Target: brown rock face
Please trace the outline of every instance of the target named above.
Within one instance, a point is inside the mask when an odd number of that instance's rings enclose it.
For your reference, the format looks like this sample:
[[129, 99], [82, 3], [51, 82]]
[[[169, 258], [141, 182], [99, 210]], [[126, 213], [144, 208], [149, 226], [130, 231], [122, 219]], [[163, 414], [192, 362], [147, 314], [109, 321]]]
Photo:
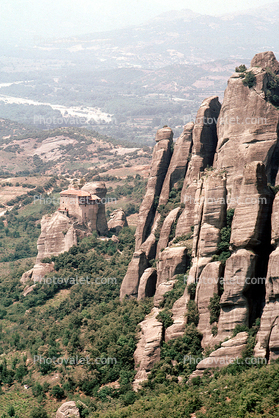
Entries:
[[191, 151], [192, 145], [192, 132], [195, 125], [191, 122], [184, 126], [183, 132], [180, 136], [175, 143], [173, 153], [168, 169], [160, 194], [159, 205], [166, 204], [168, 200], [170, 192], [173, 186], [176, 182], [184, 177], [187, 169], [189, 156]]
[[251, 326], [255, 319], [260, 315], [262, 307], [264, 291], [264, 286], [261, 279], [265, 273], [266, 258], [269, 254], [265, 253], [270, 241], [270, 236], [267, 231], [270, 231], [270, 219], [272, 200], [272, 194], [268, 189], [264, 166], [262, 163], [255, 161], [246, 165], [244, 172], [244, 176], [239, 194], [239, 201], [235, 210], [232, 227], [231, 239], [232, 247], [236, 250], [226, 262], [224, 281], [224, 292], [220, 300], [221, 310], [218, 328], [218, 336], [221, 340], [230, 335], [237, 324]]
[[160, 237], [158, 242], [157, 247], [156, 259], [158, 259], [161, 251], [162, 250], [166, 248], [169, 242], [172, 229], [180, 213], [181, 209], [180, 207], [179, 207], [172, 210], [165, 219], [162, 226], [160, 234]]
[[138, 288], [140, 280], [144, 270], [148, 268], [148, 263], [145, 252], [140, 250], [134, 253], [126, 274], [123, 280], [120, 291], [120, 297], [121, 299], [125, 297], [125, 295], [134, 296], [132, 297], [137, 297], [138, 293]]
[[221, 262], [213, 262], [208, 264], [203, 270], [200, 277], [197, 285], [196, 292], [195, 301], [198, 308], [199, 314], [199, 318], [198, 329], [203, 335], [202, 346], [204, 347], [210, 344], [211, 340], [213, 340], [213, 336], [211, 332], [211, 329], [214, 324], [210, 324], [209, 303], [214, 294], [219, 294], [219, 280], [223, 274], [223, 267]]
[[105, 198], [107, 191], [105, 183], [101, 182], [90, 182], [92, 183], [87, 183], [83, 186], [81, 190], [87, 191], [93, 195], [94, 195], [98, 196], [101, 200], [98, 206], [97, 219], [96, 224], [97, 232], [101, 235], [106, 235], [108, 231], [107, 220], [106, 222], [105, 205]]
[[[279, 112], [274, 106], [265, 100], [268, 75], [265, 69], [267, 65], [276, 70], [279, 64], [272, 53], [268, 53], [257, 54], [252, 61], [251, 66], [256, 79], [255, 85], [251, 88], [244, 86], [239, 73], [234, 73], [230, 79], [229, 79], [217, 125], [218, 142], [214, 162], [214, 167], [226, 169], [228, 180], [227, 187], [230, 200], [229, 207], [236, 207], [237, 204], [235, 199], [239, 196], [239, 191], [245, 165], [254, 161], [260, 161], [265, 163], [268, 181], [273, 184], [278, 170], [278, 128]], [[261, 68], [254, 68], [257, 64]]]
[[162, 301], [163, 303], [165, 293], [166, 293], [172, 290], [176, 281], [177, 280], [171, 280], [169, 281], [160, 283], [156, 290], [156, 292], [154, 296], [154, 306], [159, 308], [161, 303]]
[[272, 70], [275, 74], [279, 73], [279, 64], [273, 52], [272, 51], [268, 51], [268, 52], [259, 53], [255, 55], [251, 62], [251, 67], [260, 67], [264, 69], [270, 68], [268, 69]]
[[220, 302], [221, 310], [218, 328], [218, 336], [220, 340], [224, 340], [225, 338], [230, 336], [236, 325], [249, 325], [249, 301], [251, 305], [253, 300], [248, 301], [247, 297], [251, 288], [251, 278], [255, 278], [256, 274], [256, 269], [257, 255], [245, 249], [240, 249], [229, 258], [226, 263], [224, 279], [224, 292], [222, 295]]
[[246, 166], [244, 170], [244, 177], [241, 188], [239, 197], [232, 224], [231, 245], [232, 243], [233, 248], [255, 248], [266, 238], [267, 230], [270, 229], [268, 223], [270, 219], [273, 194], [268, 188], [264, 164], [256, 161], [254, 161]]
[[56, 418], [80, 418], [80, 414], [75, 402], [73, 401], [68, 401], [70, 402], [66, 402], [61, 405], [56, 414]]
[[154, 296], [156, 288], [157, 274], [157, 270], [154, 268], [147, 268], [144, 272], [140, 278], [140, 280], [138, 290], [138, 300], [141, 300], [147, 297], [151, 297]]
[[183, 296], [178, 299], [178, 300], [174, 302], [174, 304], [172, 308], [172, 316], [173, 324], [165, 330], [165, 340], [166, 342], [172, 339], [180, 337], [184, 334], [185, 330], [186, 320], [187, 305], [190, 299], [186, 286]]
[[120, 232], [123, 227], [127, 227], [128, 225], [125, 213], [121, 208], [113, 211], [110, 215], [110, 219], [108, 223], [108, 227], [109, 231], [110, 231], [117, 234]]
[[[224, 367], [232, 363], [233, 361], [242, 357], [242, 353], [246, 345], [248, 336], [247, 332], [239, 332], [236, 336], [221, 344], [221, 348], [217, 349], [218, 350], [212, 352], [209, 356], [198, 363], [196, 371], [190, 376], [190, 380], [191, 378], [203, 375], [204, 371], [209, 369], [220, 368]], [[187, 359], [186, 355], [186, 361], [190, 361], [192, 359]]]
[[187, 264], [188, 264], [187, 249], [186, 247], [173, 247], [171, 248], [167, 248], [162, 252], [160, 253], [159, 258], [157, 272], [158, 276], [157, 283], [157, 288], [163, 282], [170, 280], [174, 275], [179, 274], [183, 274], [186, 272]]
[[160, 360], [160, 347], [162, 339], [162, 323], [157, 320], [156, 318], [160, 310], [156, 308], [153, 308], [150, 314], [146, 316], [144, 320], [140, 323], [141, 331], [139, 341], [136, 350], [134, 354], [134, 359], [137, 372], [133, 385], [134, 390], [138, 389], [143, 381], [147, 380], [148, 373], [152, 368], [154, 364]]
[[194, 219], [193, 211], [196, 188], [195, 182], [199, 179], [200, 173], [208, 166], [212, 165], [217, 142], [216, 125], [221, 106], [218, 100], [218, 97], [214, 96], [204, 100], [197, 114], [195, 126], [194, 126], [192, 135], [193, 139], [192, 156], [186, 174], [181, 195], [181, 202], [185, 204], [185, 208], [177, 223], [176, 236], [180, 236], [191, 232], [191, 226], [193, 225]]
[[278, 321], [279, 315], [279, 228], [278, 224], [279, 212], [279, 193], [277, 193], [273, 203], [272, 217], [271, 221], [272, 241], [276, 249], [270, 254], [269, 258], [267, 275], [265, 285], [266, 290], [265, 305], [261, 319], [260, 329], [257, 335], [257, 343], [255, 347], [255, 356], [260, 357], [264, 357], [268, 361], [277, 359], [279, 356], [279, 325]]
[[168, 168], [171, 156], [171, 149], [173, 134], [170, 128], [163, 128], [156, 133], [156, 144], [153, 151], [151, 170], [148, 181], [146, 193], [145, 195], [139, 211], [138, 224], [135, 235], [136, 239], [135, 249], [138, 250], [149, 234], [149, 230], [151, 229], [155, 214], [154, 202], [156, 197], [159, 197], [162, 187]]
[[46, 215], [42, 218], [41, 223], [41, 233], [37, 243], [38, 255], [37, 254], [36, 264], [40, 263], [42, 259], [47, 257], [56, 256], [63, 252], [68, 251], [72, 246], [77, 244], [76, 234], [71, 219], [64, 215], [59, 212], [56, 212], [50, 217]]

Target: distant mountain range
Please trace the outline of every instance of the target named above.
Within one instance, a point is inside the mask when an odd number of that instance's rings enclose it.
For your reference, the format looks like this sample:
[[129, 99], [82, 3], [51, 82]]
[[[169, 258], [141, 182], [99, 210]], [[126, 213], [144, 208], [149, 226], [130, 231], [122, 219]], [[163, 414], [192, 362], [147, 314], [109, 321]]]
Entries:
[[173, 64], [198, 64], [218, 59], [244, 59], [253, 56], [256, 52], [271, 50], [279, 56], [279, 40], [278, 33], [279, 11], [279, 1], [262, 7], [217, 17], [195, 13], [188, 9], [164, 13], [140, 26], [64, 39], [37, 39], [32, 52], [38, 54], [46, 53], [47, 57], [68, 59], [98, 68], [133, 67], [154, 69]]

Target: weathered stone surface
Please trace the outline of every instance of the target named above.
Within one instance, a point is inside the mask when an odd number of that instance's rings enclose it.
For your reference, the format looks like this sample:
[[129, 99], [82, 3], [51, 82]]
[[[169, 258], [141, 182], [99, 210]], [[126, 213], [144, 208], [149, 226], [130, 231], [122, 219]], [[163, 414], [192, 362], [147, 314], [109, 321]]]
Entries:
[[190, 376], [190, 380], [194, 377], [201, 376], [205, 370], [209, 369], [220, 368], [224, 367], [230, 364], [235, 360], [241, 358], [243, 350], [245, 349], [248, 337], [248, 334], [245, 332], [240, 332], [234, 337], [222, 343], [220, 348], [210, 354], [209, 356], [198, 363], [196, 371]]
[[134, 390], [137, 390], [142, 382], [147, 379], [148, 372], [152, 369], [153, 365], [160, 360], [160, 347], [162, 339], [162, 323], [156, 319], [157, 316], [160, 311], [158, 308], [153, 308], [150, 314], [146, 316], [144, 320], [140, 323], [141, 331], [139, 340], [134, 355], [135, 366], [137, 371], [133, 385]]
[[138, 293], [138, 288], [140, 279], [144, 271], [148, 267], [148, 263], [145, 252], [140, 250], [134, 253], [126, 274], [123, 280], [120, 291], [120, 298], [123, 299], [125, 295], [130, 296], [137, 297]]
[[170, 281], [159, 283], [161, 284], [157, 287], [156, 292], [154, 296], [154, 306], [159, 308], [161, 303], [162, 301], [163, 303], [165, 293], [170, 291], [173, 289], [174, 285], [176, 282], [176, 280], [168, 280]]
[[189, 156], [191, 151], [192, 143], [192, 133], [194, 125], [192, 121], [184, 126], [183, 132], [177, 140], [174, 145], [174, 149], [168, 169], [162, 188], [160, 195], [159, 202], [159, 206], [167, 203], [169, 196], [169, 194], [174, 184], [180, 179], [184, 178], [188, 164]]
[[265, 358], [269, 361], [279, 357], [279, 325], [278, 321], [279, 315], [279, 229], [278, 225], [279, 209], [279, 194], [278, 192], [273, 202], [272, 219], [271, 217], [272, 233], [272, 243], [277, 246], [274, 251], [270, 254], [269, 258], [267, 275], [265, 285], [266, 291], [265, 302], [266, 302], [261, 319], [261, 323], [259, 331], [257, 335], [257, 342], [255, 348], [255, 356]]
[[204, 201], [202, 217], [200, 224], [200, 230], [197, 248], [197, 257], [209, 257], [217, 252], [217, 246], [220, 240], [220, 230], [225, 225], [226, 213], [226, 180], [223, 174], [213, 172], [204, 180]]
[[173, 133], [170, 128], [163, 128], [156, 133], [156, 144], [153, 151], [150, 175], [148, 180], [146, 193], [140, 207], [137, 227], [135, 235], [136, 238], [135, 249], [138, 250], [149, 234], [149, 230], [151, 229], [155, 214], [154, 205], [155, 198], [159, 197], [162, 187], [169, 165], [171, 157], [171, 149]]
[[220, 301], [221, 309], [218, 327], [218, 334], [219, 340], [223, 340], [227, 337], [230, 337], [236, 325], [244, 325], [249, 326], [249, 309], [252, 314], [252, 300], [248, 299], [249, 291], [251, 287], [251, 278], [254, 278], [256, 273], [256, 264], [258, 256], [252, 252], [245, 249], [240, 249], [229, 258], [226, 262], [224, 278], [224, 293], [223, 293]]
[[183, 336], [184, 332], [185, 332], [186, 320], [187, 305], [190, 299], [186, 286], [183, 296], [178, 299], [178, 300], [174, 302], [172, 309], [172, 316], [173, 324], [165, 330], [165, 340], [166, 342], [172, 339], [174, 339]]
[[75, 402], [74, 401], [70, 401], [62, 404], [56, 413], [56, 418], [80, 418], [80, 414]]
[[110, 219], [108, 222], [108, 227], [109, 231], [110, 231], [117, 234], [120, 232], [123, 227], [127, 227], [128, 225], [125, 213], [123, 209], [120, 208], [115, 210], [110, 214]]
[[159, 254], [159, 259], [157, 269], [158, 278], [157, 279], [157, 288], [163, 282], [170, 280], [174, 275], [179, 274], [183, 274], [186, 272], [187, 262], [188, 262], [187, 249], [186, 247], [170, 247], [172, 248], [167, 248]]
[[233, 248], [255, 248], [264, 240], [268, 239], [267, 230], [270, 230], [269, 224], [273, 197], [273, 194], [267, 186], [267, 181], [264, 164], [260, 162], [254, 161], [248, 164], [247, 165], [244, 170], [244, 176], [240, 191], [238, 203], [236, 207], [232, 224], [231, 245], [232, 243]]
[[271, 236], [272, 244], [278, 246], [279, 244], [279, 192], [278, 192], [275, 197], [272, 208], [271, 227]]
[[105, 211], [105, 198], [107, 191], [106, 186], [104, 182], [89, 182], [91, 183], [86, 183], [82, 188], [81, 190], [88, 191], [91, 195], [95, 195], [99, 197], [101, 199], [99, 204], [98, 205], [97, 219], [96, 224], [97, 232], [101, 235], [106, 235], [108, 231], [108, 229]]
[[144, 299], [146, 297], [150, 297], [154, 296], [156, 288], [157, 274], [157, 270], [154, 268], [147, 268], [144, 272], [140, 278], [140, 280], [138, 290], [138, 300]]
[[210, 301], [214, 294], [219, 294], [219, 280], [223, 274], [223, 267], [221, 262], [213, 262], [208, 264], [203, 270], [200, 277], [197, 285], [196, 292], [195, 301], [198, 308], [199, 314], [199, 318], [198, 329], [203, 335], [202, 346], [205, 347], [210, 344], [213, 338], [211, 331], [213, 324], [210, 324], [210, 313], [208, 308]]
[[164, 221], [160, 232], [160, 237], [158, 242], [157, 247], [156, 259], [158, 259], [161, 251], [162, 250], [166, 248], [169, 242], [170, 238], [170, 234], [174, 225], [177, 220], [178, 217], [181, 210], [180, 206], [177, 208], [173, 209], [167, 216]]
[[[243, 85], [243, 80], [240, 76], [240, 73], [234, 73], [230, 79], [229, 79], [217, 125], [218, 143], [214, 161], [214, 167], [226, 169], [227, 173], [229, 203], [229, 207], [236, 207], [243, 173], [245, 165], [253, 161], [260, 161], [264, 163], [266, 167], [268, 182], [273, 183], [275, 179], [278, 168], [278, 126], [279, 112], [274, 106], [265, 100], [266, 94], [268, 75], [264, 69], [268, 63], [273, 68], [277, 67], [278, 63], [275, 63], [269, 52], [258, 55], [252, 60], [253, 69], [256, 79], [256, 83], [253, 88], [249, 88]], [[254, 66], [259, 64], [260, 68]]]
[[185, 204], [185, 208], [178, 221], [177, 225], [176, 236], [183, 235], [189, 233], [194, 222], [193, 205], [196, 190], [195, 183], [199, 178], [201, 172], [208, 166], [212, 165], [216, 148], [217, 142], [216, 125], [221, 106], [216, 96], [212, 96], [204, 100], [198, 111], [192, 135], [193, 139], [192, 155], [185, 178], [181, 194], [181, 202]]
[[279, 64], [273, 52], [272, 51], [268, 51], [268, 52], [259, 53], [255, 55], [251, 62], [251, 67], [260, 67], [264, 69], [270, 68], [275, 74], [279, 73]]
[[41, 223], [41, 233], [37, 243], [38, 255], [37, 254], [36, 264], [40, 263], [43, 258], [60, 255], [59, 254], [69, 250], [72, 246], [77, 244], [76, 234], [72, 223], [71, 219], [64, 215], [59, 212], [55, 212], [50, 218], [48, 215], [43, 216]]

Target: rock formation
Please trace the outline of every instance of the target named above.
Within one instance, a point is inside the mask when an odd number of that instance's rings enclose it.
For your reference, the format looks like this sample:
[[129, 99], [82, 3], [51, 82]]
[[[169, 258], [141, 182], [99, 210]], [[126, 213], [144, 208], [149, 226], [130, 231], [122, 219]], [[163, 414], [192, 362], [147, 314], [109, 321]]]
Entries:
[[74, 401], [70, 401], [62, 404], [56, 413], [56, 418], [80, 418], [80, 414], [75, 402]]
[[[274, 194], [268, 184], [279, 185], [279, 146], [278, 142], [279, 120], [279, 111], [271, 102], [272, 88], [270, 80], [279, 74], [279, 64], [271, 51], [255, 55], [251, 63], [251, 68], [235, 72], [229, 79], [222, 106], [215, 96], [204, 100], [197, 114], [196, 122], [187, 124], [172, 150], [172, 132], [169, 127], [157, 131], [150, 176], [145, 196], [141, 205], [136, 235], [136, 250], [121, 287], [120, 297], [128, 296], [140, 299], [154, 295], [154, 308], [142, 323], [142, 333], [135, 355], [137, 370], [136, 386], [147, 377], [148, 372], [160, 355], [159, 343], [160, 337], [167, 341], [184, 335], [187, 318], [187, 306], [190, 300], [195, 301], [199, 314], [198, 330], [203, 334], [202, 347], [206, 348], [228, 339], [208, 357], [215, 363], [210, 366], [205, 358], [197, 367], [197, 376], [208, 368], [229, 364], [223, 357], [239, 358], [247, 343], [247, 333], [242, 332], [233, 337], [233, 333], [237, 324], [252, 327], [257, 318], [261, 318], [260, 330], [257, 336], [256, 355], [271, 360], [279, 356], [279, 198], [278, 193], [273, 204]], [[185, 289], [183, 295], [172, 306], [172, 325], [163, 331], [156, 318], [156, 314], [167, 291], [175, 286], [177, 274], [185, 274]], [[214, 295], [220, 298], [220, 317], [213, 323], [210, 319], [209, 303]], [[179, 204], [171, 205], [177, 185], [183, 181]], [[232, 225], [227, 226], [228, 209], [234, 209]], [[189, 243], [192, 243], [192, 264], [190, 270], [189, 255]]]
[[[60, 207], [52, 216], [46, 215], [42, 217], [41, 224], [41, 233], [38, 239], [37, 244], [38, 253], [34, 267], [30, 270], [22, 275], [21, 282], [25, 284], [28, 280], [39, 281], [48, 273], [54, 270], [53, 263], [43, 261], [67, 251], [73, 246], [77, 244], [77, 237], [83, 237], [92, 233], [92, 230], [96, 230], [100, 234], [104, 234], [108, 232], [107, 223], [105, 215], [105, 205], [104, 200], [106, 193], [105, 183], [98, 182], [94, 183], [87, 183], [81, 190], [87, 193], [80, 193], [74, 189], [66, 191], [66, 194], [61, 191]], [[80, 218], [79, 211], [84, 212], [86, 216], [91, 214], [93, 218]], [[92, 206], [93, 210], [89, 213], [85, 207]], [[24, 292], [26, 295], [29, 288], [26, 288]], [[95, 199], [92, 201], [92, 195]]]
[[140, 323], [141, 331], [138, 342], [136, 350], [134, 354], [134, 359], [137, 372], [134, 382], [133, 386], [136, 391], [139, 388], [141, 383], [147, 379], [148, 372], [150, 371], [155, 363], [160, 360], [160, 347], [162, 339], [162, 331], [163, 327], [161, 322], [159, 322], [156, 318], [159, 312], [159, 308], [153, 308], [150, 314]]
[[270, 103], [266, 100], [268, 75], [267, 70], [268, 65], [274, 72], [278, 72], [278, 64], [272, 52], [269, 52], [256, 55], [253, 59], [249, 70], [255, 75], [255, 83], [253, 87], [249, 88], [243, 84], [243, 79], [240, 72], [234, 73], [229, 80], [225, 94], [217, 125], [218, 142], [214, 162], [214, 167], [227, 170], [227, 184], [228, 195], [230, 199], [229, 203], [229, 207], [236, 207], [236, 202], [242, 182], [243, 173], [245, 165], [254, 161], [260, 161], [264, 163], [266, 167], [266, 172], [269, 183], [274, 183], [278, 167], [278, 110]]
[[110, 219], [108, 222], [108, 228], [110, 232], [118, 234], [121, 230], [123, 227], [127, 227], [128, 225], [125, 213], [123, 210], [123, 209], [120, 208], [115, 210], [110, 214]]

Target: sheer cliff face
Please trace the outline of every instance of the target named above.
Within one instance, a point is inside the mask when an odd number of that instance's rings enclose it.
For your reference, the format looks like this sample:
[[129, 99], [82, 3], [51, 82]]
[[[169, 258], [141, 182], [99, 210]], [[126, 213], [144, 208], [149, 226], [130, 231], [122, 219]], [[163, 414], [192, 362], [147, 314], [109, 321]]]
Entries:
[[278, 110], [270, 103], [266, 100], [268, 87], [269, 73], [270, 70], [276, 74], [279, 74], [278, 64], [272, 52], [261, 54], [257, 54], [253, 59], [251, 63], [251, 67], [247, 72], [252, 72], [255, 76], [255, 81], [253, 86], [249, 88], [243, 84], [243, 79], [240, 72], [234, 73], [229, 79], [217, 125], [218, 142], [213, 166], [220, 169], [225, 169], [227, 173], [228, 190], [228, 194], [231, 199], [230, 207], [235, 207], [236, 203], [234, 199], [237, 198], [241, 184], [245, 165], [253, 161], [260, 161], [265, 164], [267, 177], [269, 183], [274, 183], [275, 177], [277, 172], [278, 156]]
[[[194, 299], [199, 313], [198, 329], [203, 333], [202, 347], [212, 346], [229, 338], [211, 357], [223, 358], [226, 354], [239, 355], [247, 342], [247, 333], [231, 338], [236, 325], [246, 325], [250, 328], [257, 318], [261, 318], [261, 327], [257, 337], [255, 353], [273, 359], [279, 356], [279, 244], [278, 221], [279, 195], [274, 199], [274, 193], [268, 185], [279, 184], [279, 150], [278, 139], [279, 111], [270, 101], [271, 79], [279, 75], [279, 65], [272, 51], [255, 55], [248, 70], [234, 73], [228, 82], [222, 107], [216, 97], [207, 98], [199, 109], [195, 124], [186, 125], [183, 133], [176, 142], [172, 156], [170, 149], [172, 138], [169, 127], [157, 132], [150, 177], [146, 194], [141, 207], [136, 236], [136, 251], [123, 281], [120, 296], [134, 296], [140, 299], [154, 294], [154, 307], [160, 310], [159, 302], [175, 283], [176, 274], [185, 273], [188, 281], [183, 296], [175, 302], [172, 308], [173, 325], [158, 334], [158, 338], [166, 341], [184, 335], [188, 302]], [[142, 361], [137, 375], [139, 381], [159, 358], [158, 343], [149, 346], [150, 350], [146, 359], [144, 354], [149, 321], [154, 328], [153, 319], [147, 318], [136, 352], [136, 358]], [[170, 190], [178, 180], [183, 180], [181, 203], [166, 213], [155, 209], [157, 200], [162, 205], [170, 204]], [[220, 318], [214, 323], [210, 320], [209, 303], [214, 295], [220, 297]], [[227, 224], [227, 211], [231, 208], [235, 209], [231, 229]], [[223, 246], [226, 245], [226, 262], [217, 261]], [[192, 238], [192, 255], [189, 249], [189, 238]], [[207, 368], [202, 364], [198, 373]], [[193, 284], [197, 284], [194, 297], [193, 292]], [[156, 257], [151, 268], [150, 260]], [[189, 261], [190, 254], [192, 258], [191, 268]], [[143, 366], [149, 360], [148, 367]]]

